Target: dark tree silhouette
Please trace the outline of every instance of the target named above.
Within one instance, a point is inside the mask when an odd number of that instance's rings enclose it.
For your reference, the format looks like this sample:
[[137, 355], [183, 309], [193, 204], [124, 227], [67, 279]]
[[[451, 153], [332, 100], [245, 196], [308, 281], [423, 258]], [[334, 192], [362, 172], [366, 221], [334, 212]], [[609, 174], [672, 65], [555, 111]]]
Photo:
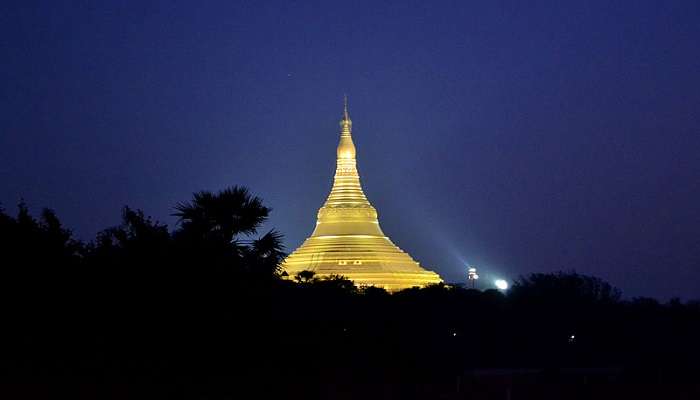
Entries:
[[84, 247], [82, 243], [72, 237], [72, 232], [63, 226], [53, 210], [46, 208], [42, 210], [39, 220], [32, 217], [25, 203], [19, 202], [17, 216], [13, 218], [0, 209], [0, 240], [2, 251], [3, 264], [5, 268], [21, 274], [31, 271], [45, 271], [58, 274], [62, 268], [74, 267], [83, 259]]
[[532, 301], [550, 301], [578, 303], [582, 302], [591, 303], [614, 303], [620, 301], [621, 291], [599, 278], [579, 274], [574, 271], [569, 273], [562, 272], [552, 273], [537, 273], [521, 278], [515, 282], [510, 291], [511, 296], [515, 298], [524, 297]]
[[208, 239], [230, 243], [235, 241], [237, 235], [247, 235], [256, 233], [260, 225], [266, 221], [271, 209], [262, 205], [262, 200], [256, 196], [252, 196], [246, 188], [235, 186], [216, 193], [205, 191], [194, 193], [192, 202], [181, 202], [175, 207], [176, 211], [173, 215], [179, 217], [182, 231]]
[[303, 283], [311, 283], [315, 281], [316, 280], [315, 276], [315, 272], [308, 270], [302, 270], [296, 274], [294, 278], [296, 282]]
[[308, 279], [304, 282], [308, 282], [312, 283], [315, 289], [328, 291], [336, 293], [341, 293], [345, 295], [354, 295], [359, 291], [352, 281], [341, 275], [334, 275], [326, 276], [321, 279], [314, 277], [309, 281]]
[[[0, 275], [4, 340], [0, 360], [0, 397], [18, 397], [3, 393], [3, 379], [16, 376], [19, 382], [50, 379], [107, 382], [153, 382], [181, 397], [204, 398], [266, 397], [260, 393], [271, 392], [273, 398], [499, 398], [478, 390], [514, 385], [518, 398], [568, 398], [573, 393], [603, 399], [624, 397], [631, 390], [637, 399], [648, 394], [634, 387], [639, 382], [663, 385], [663, 392], [648, 392], [649, 398], [699, 397], [685, 389], [696, 382], [700, 349], [700, 303], [671, 299], [668, 303], [642, 297], [623, 302], [619, 291], [604, 280], [575, 273], [533, 274], [519, 279], [508, 292], [469, 289], [443, 284], [391, 293], [377, 287], [357, 287], [343, 276], [317, 277], [313, 271], [302, 271], [291, 280], [281, 278], [282, 236], [273, 230], [254, 238], [271, 211], [244, 188], [236, 187], [218, 193], [200, 192], [175, 208], [180, 221], [174, 232], [138, 210], [124, 207], [120, 225], [101, 231], [93, 243], [82, 245], [50, 210], [45, 210], [36, 219], [22, 202], [15, 217], [0, 209]], [[505, 379], [490, 382], [473, 372], [494, 367]], [[562, 392], [549, 397], [536, 391], [551, 385]], [[255, 391], [255, 397], [242, 394], [245, 386]], [[540, 371], [522, 377], [518, 371]], [[171, 380], [180, 382], [173, 386], [159, 384]], [[462, 392], [454, 393], [455, 381]]]
[[175, 207], [176, 211], [173, 215], [179, 217], [179, 229], [174, 232], [174, 238], [178, 249], [185, 253], [181, 256], [196, 263], [208, 265], [220, 269], [234, 269], [238, 272], [261, 276], [275, 276], [281, 272], [279, 265], [285, 256], [282, 235], [275, 230], [271, 230], [261, 237], [253, 239], [250, 238], [267, 219], [271, 209], [263, 206], [261, 198], [251, 195], [245, 187], [235, 186], [216, 193], [205, 191], [194, 193], [192, 201], [180, 203]]
[[154, 221], [140, 210], [134, 210], [125, 206], [122, 211], [122, 223], [118, 226], [106, 229], [98, 233], [96, 240], [90, 247], [90, 255], [95, 258], [95, 262], [104, 263], [119, 264], [123, 267], [127, 267], [131, 264], [139, 264], [146, 268], [152, 267], [164, 262], [170, 249], [171, 239], [167, 226]]
[[278, 276], [282, 271], [280, 264], [286, 255], [283, 244], [283, 235], [274, 230], [271, 230], [259, 238], [251, 241], [248, 246], [241, 248], [242, 260], [244, 266], [246, 266], [248, 272], [254, 274], [260, 274], [264, 276]]

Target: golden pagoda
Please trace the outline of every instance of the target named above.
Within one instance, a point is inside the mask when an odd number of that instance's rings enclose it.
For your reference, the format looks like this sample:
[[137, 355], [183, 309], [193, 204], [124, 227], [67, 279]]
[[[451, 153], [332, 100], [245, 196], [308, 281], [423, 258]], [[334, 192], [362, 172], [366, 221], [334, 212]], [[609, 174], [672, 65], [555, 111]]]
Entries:
[[362, 190], [356, 164], [356, 150], [352, 138], [352, 122], [349, 117], [347, 103], [345, 98], [344, 114], [340, 124], [341, 129], [339, 144], [337, 148], [337, 165], [332, 189], [325, 203], [318, 211], [316, 226], [312, 234], [304, 243], [285, 259], [282, 265], [289, 277], [294, 277], [300, 271], [307, 270], [315, 272], [317, 277], [326, 277], [332, 275], [341, 275], [353, 281], [357, 286], [376, 286], [392, 291], [438, 283], [442, 281], [438, 274], [424, 269], [406, 253], [394, 244], [381, 230], [376, 209], [370, 204]]

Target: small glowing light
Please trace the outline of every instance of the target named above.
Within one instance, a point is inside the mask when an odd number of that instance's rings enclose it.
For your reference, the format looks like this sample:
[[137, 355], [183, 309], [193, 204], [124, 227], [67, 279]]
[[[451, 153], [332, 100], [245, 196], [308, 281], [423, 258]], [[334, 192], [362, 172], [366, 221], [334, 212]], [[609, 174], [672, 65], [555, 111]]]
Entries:
[[456, 337], [457, 335], [456, 331], [455, 333], [454, 331], [452, 334], [453, 337]]
[[502, 290], [507, 290], [509, 286], [508, 282], [506, 280], [500, 279], [498, 279], [494, 281], [494, 283], [497, 289]]
[[471, 284], [472, 289], [476, 289], [476, 282], [479, 278], [479, 276], [477, 273], [477, 269], [474, 267], [468, 267], [467, 272], [468, 272], [467, 277], [468, 280]]

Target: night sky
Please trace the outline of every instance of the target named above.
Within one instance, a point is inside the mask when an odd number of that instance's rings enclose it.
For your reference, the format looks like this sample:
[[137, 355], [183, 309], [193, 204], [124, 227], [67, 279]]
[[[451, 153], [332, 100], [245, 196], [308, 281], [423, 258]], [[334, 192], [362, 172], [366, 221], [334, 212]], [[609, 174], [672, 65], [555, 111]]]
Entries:
[[100, 230], [118, 223], [122, 205], [137, 207], [173, 227], [172, 206], [199, 190], [219, 190], [235, 184], [246, 185], [274, 209], [269, 224], [285, 234], [289, 252], [312, 232], [316, 213], [331, 188], [344, 92], [348, 94], [359, 167], [366, 195], [378, 210], [382, 227], [398, 246], [448, 281], [464, 280], [466, 263], [479, 267], [485, 288], [496, 277], [514, 279], [525, 273], [572, 270], [601, 277], [622, 289], [626, 296], [700, 298], [700, 3], [696, 1], [539, 1], [434, 3], [429, 1], [349, 2], [99, 2], [21, 1], [0, 5], [0, 202], [12, 214], [21, 197], [35, 210], [51, 206], [80, 239], [89, 240]]

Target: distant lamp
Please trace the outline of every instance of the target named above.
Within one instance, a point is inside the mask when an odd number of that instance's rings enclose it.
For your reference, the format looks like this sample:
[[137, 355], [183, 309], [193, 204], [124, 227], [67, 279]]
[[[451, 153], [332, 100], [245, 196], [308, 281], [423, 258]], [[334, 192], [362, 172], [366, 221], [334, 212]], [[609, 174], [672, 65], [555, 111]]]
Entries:
[[506, 280], [500, 279], [498, 279], [494, 281], [494, 283], [497, 289], [502, 290], [507, 290], [509, 286], [508, 282]]
[[474, 267], [469, 267], [468, 270], [468, 281], [472, 283], [471, 284], [472, 288], [475, 288], [476, 284], [476, 282], [479, 278], [479, 276], [477, 273], [477, 269]]

